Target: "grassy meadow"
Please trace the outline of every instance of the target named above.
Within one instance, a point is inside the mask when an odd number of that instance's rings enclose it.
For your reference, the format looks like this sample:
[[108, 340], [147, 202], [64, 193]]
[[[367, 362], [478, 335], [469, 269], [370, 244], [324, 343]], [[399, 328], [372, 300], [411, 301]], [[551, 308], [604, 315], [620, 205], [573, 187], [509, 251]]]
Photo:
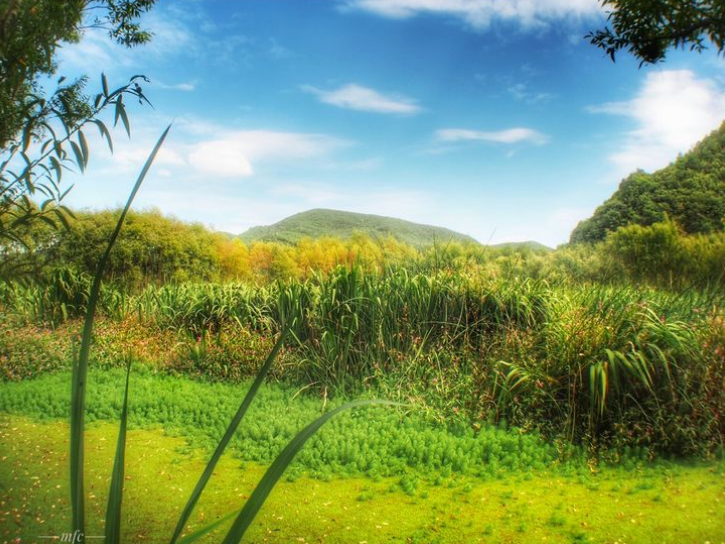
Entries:
[[[184, 529], [184, 535], [240, 509], [265, 471], [297, 432], [318, 417], [354, 399], [388, 399], [401, 405], [361, 407], [338, 417], [313, 436], [296, 457], [245, 536], [247, 542], [403, 542], [407, 543], [510, 542], [597, 543], [724, 542], [725, 482], [723, 451], [725, 396], [725, 299], [716, 262], [720, 245], [677, 233], [668, 223], [611, 237], [605, 245], [541, 251], [524, 247], [492, 249], [454, 244], [426, 250], [363, 237], [329, 243], [336, 257], [324, 256], [325, 244], [308, 240], [269, 251], [283, 261], [270, 261], [251, 245], [237, 275], [228, 272], [209, 279], [162, 281], [158, 267], [113, 274], [100, 289], [86, 390], [87, 535], [102, 534], [127, 366], [131, 365], [122, 530], [123, 542], [167, 541], [191, 489], [285, 325], [289, 327], [284, 345]], [[70, 526], [68, 426], [72, 364], [78, 353], [93, 277], [69, 263], [45, 271], [38, 279], [0, 283], [0, 536], [3, 542], [40, 542], [43, 535], [63, 535]], [[209, 542], [221, 540], [230, 519], [202, 538]], [[671, 237], [667, 252], [646, 240], [662, 238], [662, 231]]]

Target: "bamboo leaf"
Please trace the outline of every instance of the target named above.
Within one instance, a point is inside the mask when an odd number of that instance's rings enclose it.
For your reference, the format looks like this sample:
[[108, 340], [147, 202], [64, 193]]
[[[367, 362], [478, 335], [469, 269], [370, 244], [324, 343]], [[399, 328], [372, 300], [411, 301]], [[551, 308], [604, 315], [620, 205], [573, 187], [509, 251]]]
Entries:
[[22, 153], [25, 154], [29, 147], [33, 137], [33, 131], [32, 133], [33, 125], [32, 120], [27, 123], [23, 130], [22, 139]]
[[93, 121], [99, 129], [101, 134], [106, 140], [110, 151], [113, 152], [113, 146], [112, 139], [110, 133], [105, 125], [101, 120], [95, 119]]
[[[119, 94], [118, 98], [115, 103], [114, 120], [114, 127], [116, 126], [120, 117], [120, 111], [124, 108], [123, 101], [123, 96]], [[117, 92], [119, 91], [115, 91], [114, 94]]]
[[120, 110], [120, 115], [125, 129], [129, 138], [130, 138], [131, 134], [130, 133], [130, 123], [124, 106]]
[[82, 152], [79, 146], [76, 142], [71, 140], [70, 142], [72, 150], [75, 156], [76, 162], [80, 170], [83, 171], [85, 170], [85, 160]]
[[66, 230], [70, 230], [70, 226], [64, 212], [59, 208], [56, 208], [52, 211], [54, 211], [55, 215], [61, 223]]
[[78, 137], [81, 150], [84, 160], [84, 165], [87, 166], [89, 161], [89, 148], [84, 134], [82, 130], [78, 130]]
[[59, 183], [61, 182], [62, 174], [62, 166], [59, 160], [52, 156], [50, 156], [51, 167], [56, 173], [57, 182]]

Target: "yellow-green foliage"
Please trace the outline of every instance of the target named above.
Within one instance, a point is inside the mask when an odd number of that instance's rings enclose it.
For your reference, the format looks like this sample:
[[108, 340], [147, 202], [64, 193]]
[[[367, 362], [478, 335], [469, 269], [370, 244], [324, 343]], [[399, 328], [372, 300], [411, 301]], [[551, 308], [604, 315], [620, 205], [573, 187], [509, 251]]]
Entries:
[[611, 255], [612, 259], [620, 266], [622, 275], [629, 280], [670, 287], [716, 286], [725, 284], [725, 231], [706, 234], [685, 235], [675, 222], [667, 220], [650, 226], [631, 225], [623, 227], [609, 235], [602, 249]]
[[[685, 234], [670, 220], [648, 226], [630, 225], [611, 233], [606, 240], [597, 244], [574, 244], [550, 251], [525, 246], [489, 247], [456, 241], [420, 248], [407, 245], [390, 236], [374, 239], [359, 232], [346, 239], [324, 238], [302, 238], [293, 244], [256, 241], [247, 246], [240, 239], [209, 231], [199, 224], [187, 224], [153, 210], [129, 214], [127, 225], [112, 254], [106, 279], [117, 281], [136, 290], [148, 284], [190, 281], [249, 281], [261, 283], [290, 279], [306, 280], [317, 273], [328, 274], [338, 266], [359, 267], [368, 272], [403, 266], [409, 270], [428, 273], [445, 272], [499, 279], [544, 279], [550, 282], [591, 282], [608, 283], [639, 282], [661, 287], [682, 289], [725, 286], [725, 231], [703, 234]], [[23, 236], [28, 247], [6, 244], [0, 248], [3, 263], [0, 273], [14, 278], [21, 270], [31, 277], [52, 280], [54, 270], [70, 269], [76, 274], [91, 276], [117, 217], [117, 212], [78, 213], [69, 231], [58, 232], [38, 224]]]

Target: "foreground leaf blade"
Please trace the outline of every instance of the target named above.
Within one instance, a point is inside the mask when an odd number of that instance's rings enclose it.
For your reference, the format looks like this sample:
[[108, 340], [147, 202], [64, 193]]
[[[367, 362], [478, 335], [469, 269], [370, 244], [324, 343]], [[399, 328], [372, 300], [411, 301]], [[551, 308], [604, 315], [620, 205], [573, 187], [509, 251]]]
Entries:
[[278, 456], [264, 475], [241, 511], [224, 540], [222, 544], [238, 544], [242, 538], [283, 473], [306, 442], [326, 423], [332, 418], [341, 412], [362, 406], [371, 405], [390, 405], [403, 406], [399, 403], [380, 400], [360, 400], [347, 403], [321, 416], [295, 436]]
[[171, 544], [175, 543], [182, 531], [212, 474], [215, 467], [247, 411], [257, 392], [267, 375], [276, 356], [283, 344], [288, 329], [286, 325], [280, 336], [256, 377], [239, 408], [218, 445], [194, 489], [180, 517], [171, 540]]
[[189, 535], [186, 536], [177, 541], [177, 544], [190, 544], [195, 541], [204, 536], [218, 527], [228, 520], [238, 512], [234, 511], [227, 514], [218, 520]]
[[119, 234], [126, 216], [138, 191], [171, 127], [170, 124], [162, 134], [148, 158], [135, 184], [106, 249], [99, 263], [94, 277], [89, 299], [81, 341], [81, 346], [78, 358], [73, 364], [70, 435], [70, 477], [72, 520], [72, 530], [85, 535], [84, 470], [84, 436], [85, 402], [87, 373], [94, 319], [99, 297], [102, 278], [108, 263], [111, 251]]
[[127, 368], [124, 398], [115, 458], [110, 489], [106, 515], [105, 544], [120, 544], [121, 510], [124, 480], [125, 453], [128, 410], [128, 403], [129, 381], [131, 369], [131, 361], [129, 360]]

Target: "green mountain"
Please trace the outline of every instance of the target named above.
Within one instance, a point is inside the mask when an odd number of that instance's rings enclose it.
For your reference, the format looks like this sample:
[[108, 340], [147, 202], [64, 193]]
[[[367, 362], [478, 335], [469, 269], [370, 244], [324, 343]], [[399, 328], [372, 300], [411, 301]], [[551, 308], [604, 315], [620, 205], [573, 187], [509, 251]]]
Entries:
[[478, 244], [476, 240], [471, 237], [445, 228], [425, 225], [388, 217], [325, 209], [313, 209], [286, 218], [272, 225], [253, 227], [238, 236], [245, 242], [259, 241], [278, 242], [293, 244], [305, 237], [315, 238], [324, 237], [348, 238], [357, 232], [376, 238], [391, 236], [404, 243], [418, 247], [453, 241]]
[[554, 249], [539, 242], [535, 241], [525, 241], [523, 242], [509, 242], [489, 245], [489, 247], [497, 249], [516, 251], [552, 252]]
[[663, 169], [650, 174], [638, 170], [622, 181], [617, 191], [595, 211], [592, 217], [579, 223], [571, 234], [570, 243], [602, 241], [608, 233], [622, 226], [634, 223], [646, 226], [661, 221], [668, 216], [688, 233], [700, 233], [721, 230], [725, 216], [725, 122], [720, 128], [709, 135], [688, 152]]

